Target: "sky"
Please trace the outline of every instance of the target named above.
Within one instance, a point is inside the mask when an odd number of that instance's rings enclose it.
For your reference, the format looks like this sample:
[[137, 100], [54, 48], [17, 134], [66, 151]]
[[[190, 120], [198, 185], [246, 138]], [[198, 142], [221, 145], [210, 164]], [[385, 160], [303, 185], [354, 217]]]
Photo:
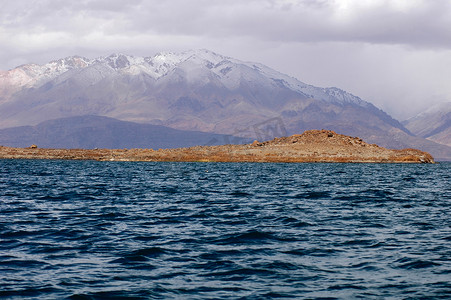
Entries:
[[259, 62], [309, 84], [322, 87], [338, 87], [369, 101], [399, 120], [404, 120], [437, 103], [451, 101], [451, 0], [183, 0], [80, 0], [76, 1], [58, 0], [0, 0], [0, 70], [7, 70], [26, 63], [43, 64], [52, 60], [74, 55], [79, 55], [91, 58], [117, 53], [122, 53], [137, 56], [152, 56], [159, 52], [166, 51], [178, 52], [193, 49], [206, 49], [241, 60]]

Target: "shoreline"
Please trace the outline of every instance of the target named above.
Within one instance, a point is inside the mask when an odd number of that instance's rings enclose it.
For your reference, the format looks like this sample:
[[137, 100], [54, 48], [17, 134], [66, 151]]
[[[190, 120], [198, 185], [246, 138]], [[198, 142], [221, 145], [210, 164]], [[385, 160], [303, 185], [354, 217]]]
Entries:
[[329, 130], [311, 130], [298, 135], [288, 137], [276, 138], [270, 141], [262, 142], [255, 141], [251, 144], [237, 145], [207, 146], [197, 146], [188, 148], [162, 149], [157, 150], [149, 149], [51, 149], [34, 147], [22, 148], [4, 147], [0, 145], [0, 159], [35, 159], [78, 160], [111, 161], [187, 162], [247, 162], [290, 163], [436, 163], [429, 153], [414, 149], [408, 149], [396, 150], [384, 148], [374, 144], [368, 144], [359, 138], [341, 135]]

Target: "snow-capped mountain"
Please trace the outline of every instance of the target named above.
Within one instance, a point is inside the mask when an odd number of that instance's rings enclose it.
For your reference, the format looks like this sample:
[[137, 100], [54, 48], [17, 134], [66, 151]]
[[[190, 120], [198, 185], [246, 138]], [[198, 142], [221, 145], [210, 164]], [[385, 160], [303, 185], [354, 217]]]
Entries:
[[310, 85], [258, 63], [241, 61], [206, 50], [193, 50], [180, 53], [164, 52], [151, 57], [140, 57], [118, 54], [92, 59], [75, 56], [40, 65], [24, 65], [8, 71], [0, 72], [0, 128], [37, 124], [52, 119], [86, 115], [105, 116], [125, 121], [162, 125], [184, 130], [193, 130], [243, 136], [248, 138], [267, 139], [277, 136], [302, 132], [302, 130], [328, 128], [344, 134], [359, 136], [370, 142], [376, 142], [385, 146], [401, 148], [415, 146], [414, 137], [404, 126], [370, 103], [338, 88], [321, 88]]
[[13, 85], [19, 88], [28, 87], [36, 88], [48, 82], [69, 71], [71, 76], [81, 70], [88, 68], [97, 68], [101, 66], [111, 68], [98, 75], [108, 78], [112, 72], [124, 75], [141, 75], [148, 76], [156, 80], [166, 76], [171, 76], [171, 72], [177, 69], [183, 70], [189, 81], [198, 81], [199, 79], [205, 83], [210, 80], [212, 75], [226, 87], [231, 90], [238, 89], [243, 80], [257, 82], [268, 87], [283, 86], [304, 95], [305, 97], [340, 103], [353, 103], [366, 106], [371, 104], [351, 94], [337, 88], [319, 88], [303, 83], [296, 79], [276, 71], [261, 64], [241, 61], [228, 57], [223, 56], [207, 50], [193, 50], [181, 53], [160, 53], [152, 57], [135, 57], [122, 54], [116, 54], [91, 60], [80, 56], [74, 56], [50, 62], [43, 65], [30, 64], [20, 66], [12, 70], [1, 73], [1, 86]]

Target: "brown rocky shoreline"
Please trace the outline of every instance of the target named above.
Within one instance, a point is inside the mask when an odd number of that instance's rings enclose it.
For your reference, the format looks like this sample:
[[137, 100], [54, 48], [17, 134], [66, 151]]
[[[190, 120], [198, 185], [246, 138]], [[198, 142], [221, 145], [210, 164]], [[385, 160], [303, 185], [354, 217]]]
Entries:
[[52, 159], [75, 160], [120, 161], [162, 161], [185, 162], [297, 162], [384, 163], [434, 163], [434, 159], [429, 153], [414, 149], [395, 150], [384, 148], [374, 144], [368, 144], [359, 138], [342, 135], [328, 130], [310, 130], [301, 134], [288, 137], [276, 138], [270, 141], [241, 145], [201, 146], [186, 148], [152, 150], [154, 149], [95, 149], [91, 150], [81, 149], [47, 149], [34, 147], [22, 148], [0, 147], [0, 159]]

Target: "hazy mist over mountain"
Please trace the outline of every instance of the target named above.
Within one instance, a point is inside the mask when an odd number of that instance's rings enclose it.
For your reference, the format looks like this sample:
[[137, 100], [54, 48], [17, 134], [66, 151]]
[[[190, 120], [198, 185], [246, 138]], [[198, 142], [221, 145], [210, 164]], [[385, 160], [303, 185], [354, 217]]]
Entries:
[[403, 122], [404, 125], [412, 132], [417, 135], [439, 143], [451, 146], [451, 102], [445, 102], [434, 106], [412, 118]]
[[165, 52], [149, 57], [141, 57], [117, 54], [91, 59], [78, 56], [67, 57], [41, 65], [30, 64], [22, 65], [0, 75], [0, 128], [35, 125], [48, 120], [90, 115], [107, 117], [135, 123], [160, 125], [186, 131], [198, 131], [252, 139], [270, 139], [277, 136], [301, 133], [305, 130], [327, 128], [344, 134], [361, 137], [370, 142], [393, 148], [412, 147], [430, 151], [438, 158], [448, 158], [450, 148], [416, 136], [395, 119], [369, 102], [338, 88], [320, 88], [302, 82], [259, 63], [242, 61], [204, 49], [181, 52]]
[[451, 0], [13, 0], [0, 1], [0, 298], [25, 299], [450, 299], [451, 290], [450, 178], [451, 170]]
[[256, 61], [315, 86], [328, 87], [336, 86], [371, 102], [399, 120], [408, 119], [438, 103], [451, 101], [451, 87], [449, 83], [451, 76], [451, 2], [447, 0], [429, 1], [425, 0], [405, 1], [339, 0], [335, 1], [309, 0], [229, 1], [174, 0], [166, 1], [117, 0], [105, 1], [93, 0], [70, 2], [63, 2], [54, 0], [40, 1], [30, 5], [30, 1], [19, 0], [15, 1], [3, 1], [0, 5], [0, 70], [8, 70], [22, 64], [36, 63], [40, 64], [77, 54], [91, 59], [113, 53], [123, 53], [147, 57], [163, 51], [183, 52], [189, 49], [204, 48], [245, 61]]
[[[432, 141], [447, 144], [446, 118], [438, 116], [426, 137], [418, 127], [419, 119], [412, 123], [412, 119], [439, 103], [451, 101], [451, 30], [451, 2], [444, 0], [391, 1], [349, 0], [325, 1], [316, 0], [222, 1], [145, 1], [91, 0], [75, 2], [41, 1], [31, 6], [29, 0], [5, 1], [0, 4], [0, 116], [0, 128], [39, 124], [48, 120], [88, 115], [103, 116], [134, 123], [160, 125], [177, 129], [211, 132], [262, 138], [309, 129], [327, 127], [393, 147], [417, 146], [429, 148], [441, 147]], [[445, 156], [446, 149], [432, 150], [436, 155]], [[206, 51], [186, 49], [211, 49]]]

